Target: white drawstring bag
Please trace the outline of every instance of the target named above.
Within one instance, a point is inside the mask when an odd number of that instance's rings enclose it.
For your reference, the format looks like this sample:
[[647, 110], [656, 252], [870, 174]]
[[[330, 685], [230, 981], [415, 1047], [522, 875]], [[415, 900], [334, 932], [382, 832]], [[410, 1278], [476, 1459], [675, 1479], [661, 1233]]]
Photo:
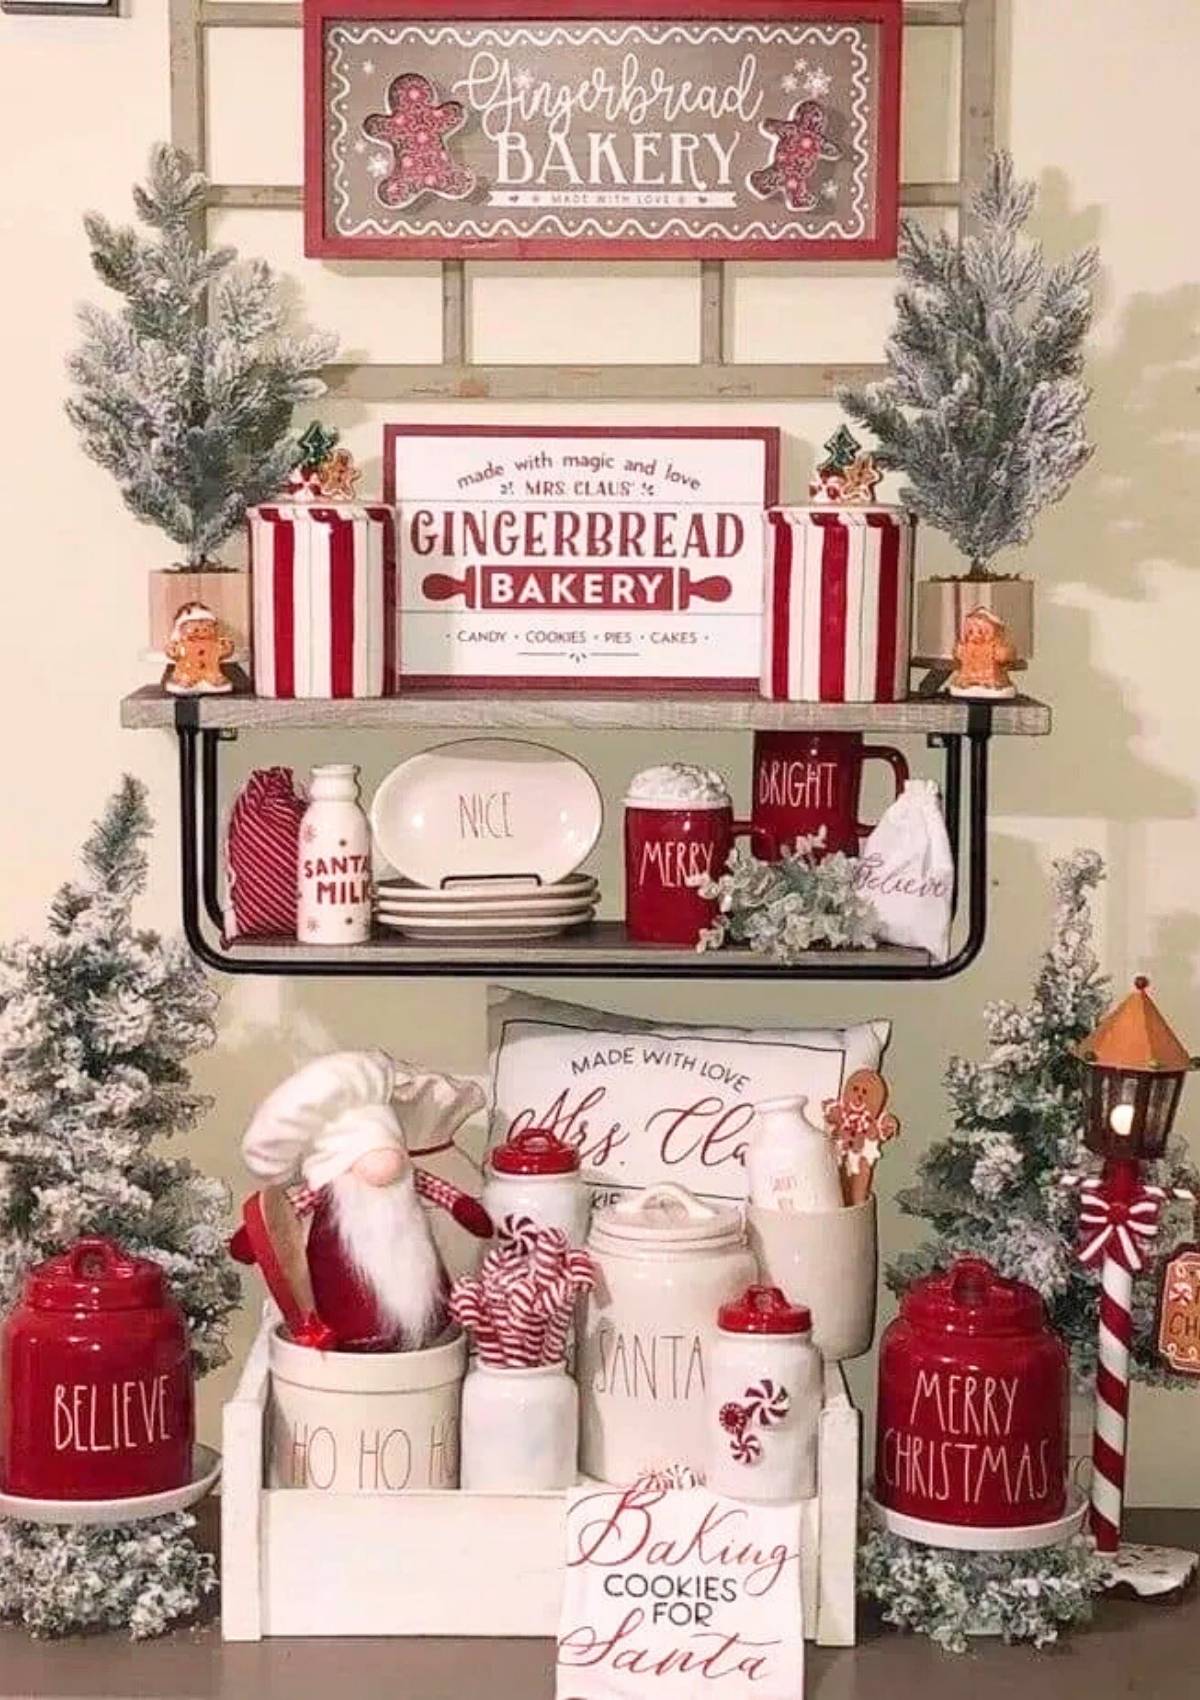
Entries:
[[926, 949], [935, 961], [944, 961], [949, 953], [954, 877], [954, 864], [937, 785], [930, 780], [909, 780], [900, 796], [889, 806], [867, 839], [860, 858], [858, 884], [860, 892], [870, 900], [878, 918], [877, 937], [884, 943]]

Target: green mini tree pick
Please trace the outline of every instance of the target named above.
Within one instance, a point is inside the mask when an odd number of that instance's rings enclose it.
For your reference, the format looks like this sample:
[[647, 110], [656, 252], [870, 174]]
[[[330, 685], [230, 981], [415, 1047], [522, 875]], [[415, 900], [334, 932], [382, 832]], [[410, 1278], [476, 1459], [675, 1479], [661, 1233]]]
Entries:
[[1027, 543], [1040, 509], [1061, 499], [1094, 450], [1084, 427], [1089, 391], [1081, 379], [1084, 341], [1091, 322], [1097, 251], [1090, 247], [1051, 267], [1023, 231], [1036, 200], [1035, 186], [1016, 179], [1009, 154], [995, 153], [972, 208], [976, 228], [960, 240], [906, 219], [901, 230], [895, 326], [885, 348], [890, 375], [880, 383], [838, 392], [850, 416], [875, 434], [879, 464], [906, 476], [900, 499], [930, 525], [945, 532], [970, 563], [970, 578], [988, 578], [990, 563], [1004, 548]]
[[325, 392], [317, 371], [333, 354], [336, 342], [327, 336], [289, 334], [279, 282], [264, 261], [239, 262], [232, 247], [206, 248], [193, 235], [194, 220], [204, 205], [208, 183], [184, 153], [163, 143], [152, 151], [147, 186], [134, 188], [134, 207], [151, 234], [113, 225], [95, 212], [84, 219], [97, 275], [125, 301], [118, 313], [82, 307], [83, 341], [67, 362], [75, 393], [65, 406], [89, 456], [114, 475], [126, 504], [141, 521], [155, 525], [184, 550], [189, 568], [210, 567], [217, 550], [243, 521], [246, 508], [274, 496], [300, 457], [299, 439], [290, 432], [294, 406]]

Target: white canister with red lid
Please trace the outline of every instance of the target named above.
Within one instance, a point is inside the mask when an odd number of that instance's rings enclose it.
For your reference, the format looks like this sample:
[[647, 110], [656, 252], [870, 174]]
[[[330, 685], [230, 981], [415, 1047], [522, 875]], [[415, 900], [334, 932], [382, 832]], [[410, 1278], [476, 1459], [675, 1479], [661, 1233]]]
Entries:
[[612, 1483], [630, 1483], [649, 1470], [679, 1463], [703, 1471], [707, 1453], [709, 1358], [717, 1332], [717, 1310], [755, 1279], [756, 1267], [738, 1210], [706, 1203], [671, 1182], [647, 1189], [594, 1216], [587, 1246], [598, 1267], [598, 1284], [588, 1297], [580, 1339], [578, 1375], [581, 1403], [581, 1473]]
[[486, 1160], [481, 1200], [500, 1234], [518, 1238], [521, 1221], [529, 1221], [542, 1228], [557, 1228], [565, 1233], [572, 1246], [581, 1247], [587, 1236], [591, 1197], [581, 1178], [579, 1152], [548, 1129], [527, 1128], [492, 1149]]
[[822, 1357], [811, 1338], [811, 1317], [807, 1307], [791, 1304], [779, 1288], [755, 1285], [719, 1309], [717, 1336], [711, 1354], [708, 1484], [716, 1491], [731, 1497], [763, 1502], [789, 1501], [814, 1497], [817, 1491], [817, 1443], [822, 1394]]

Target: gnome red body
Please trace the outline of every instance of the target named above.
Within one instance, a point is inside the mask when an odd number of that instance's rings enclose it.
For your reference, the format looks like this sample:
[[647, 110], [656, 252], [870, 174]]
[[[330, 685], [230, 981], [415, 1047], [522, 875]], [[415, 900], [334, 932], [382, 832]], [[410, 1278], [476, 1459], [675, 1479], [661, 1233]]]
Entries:
[[451, 1143], [454, 1132], [484, 1100], [474, 1083], [416, 1071], [378, 1052], [343, 1052], [317, 1059], [277, 1088], [258, 1111], [243, 1140], [243, 1154], [252, 1172], [276, 1184], [246, 1200], [242, 1228], [233, 1240], [234, 1256], [259, 1264], [293, 1338], [306, 1345], [357, 1351], [413, 1350], [430, 1344], [446, 1328], [448, 1279], [421, 1206], [422, 1197], [448, 1210], [461, 1225], [481, 1238], [491, 1235], [491, 1222], [480, 1203], [448, 1183], [413, 1169], [404, 1136], [423, 1146]]

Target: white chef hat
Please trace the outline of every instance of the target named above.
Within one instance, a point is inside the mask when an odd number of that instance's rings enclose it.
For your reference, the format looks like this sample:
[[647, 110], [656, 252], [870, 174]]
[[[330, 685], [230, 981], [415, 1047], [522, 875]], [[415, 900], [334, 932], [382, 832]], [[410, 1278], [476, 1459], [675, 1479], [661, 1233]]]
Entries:
[[397, 1067], [385, 1052], [376, 1050], [333, 1053], [312, 1061], [276, 1088], [260, 1107], [243, 1136], [242, 1151], [247, 1167], [261, 1180], [283, 1183], [300, 1171], [306, 1184], [316, 1191], [346, 1172], [361, 1156], [379, 1149], [406, 1150], [403, 1133], [391, 1103]]

